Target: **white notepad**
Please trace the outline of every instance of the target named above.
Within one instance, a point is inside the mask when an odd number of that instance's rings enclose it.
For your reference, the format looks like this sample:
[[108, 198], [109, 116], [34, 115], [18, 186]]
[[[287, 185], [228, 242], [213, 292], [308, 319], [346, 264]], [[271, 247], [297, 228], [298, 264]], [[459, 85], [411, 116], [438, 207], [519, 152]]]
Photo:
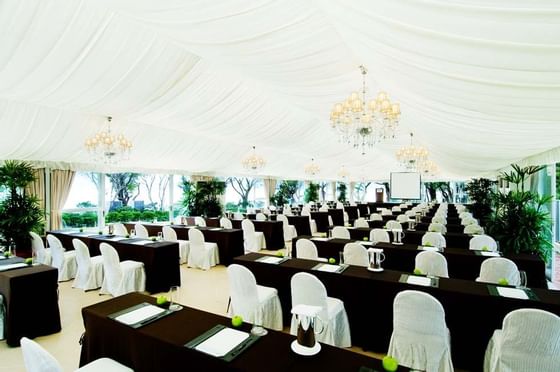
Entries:
[[0, 265], [0, 271], [5, 271], [18, 268], [29, 266], [25, 263], [15, 263], [13, 264]]
[[373, 244], [373, 242], [369, 241], [355, 241], [358, 243], [365, 246], [372, 246]]
[[249, 338], [249, 334], [245, 332], [240, 331], [229, 328], [224, 328], [195, 347], [195, 349], [216, 357], [222, 357], [224, 356], [248, 338]]
[[149, 240], [142, 240], [140, 241], [132, 242], [131, 244], [141, 245], [145, 245], [153, 242]]
[[408, 276], [407, 281], [408, 284], [411, 284], [425, 286], [431, 286], [431, 278], [424, 277], [420, 276]]
[[339, 270], [341, 266], [337, 265], [327, 264], [322, 264], [321, 266], [316, 269], [316, 270], [320, 271], [329, 272], [335, 272]]
[[501, 255], [497, 252], [485, 251], [480, 251], [480, 254], [483, 256], [489, 256], [498, 257]]
[[213, 231], [220, 231], [223, 229], [219, 227], [214, 227], [216, 228], [211, 228], [208, 230]]
[[526, 292], [520, 289], [515, 288], [501, 287], [496, 287], [497, 291], [500, 296], [512, 298], [523, 299], [529, 299], [529, 298]]
[[438, 252], [440, 249], [436, 247], [428, 246], [423, 246], [422, 245], [421, 250], [428, 251], [434, 251]]
[[113, 237], [108, 240], [115, 241], [119, 241], [127, 239], [126, 237], [116, 236], [118, 237]]
[[120, 315], [114, 319], [124, 324], [131, 325], [137, 323], [154, 316], [160, 314], [166, 310], [154, 305], [147, 305], [140, 308], [127, 313]]
[[272, 257], [262, 257], [259, 259], [257, 260], [260, 262], [272, 264], [277, 264], [283, 260], [285, 259], [282, 257], [274, 257], [270, 256]]
[[327, 238], [315, 237], [317, 238], [313, 238], [310, 240], [319, 241], [329, 241], [330, 239], [331, 238]]

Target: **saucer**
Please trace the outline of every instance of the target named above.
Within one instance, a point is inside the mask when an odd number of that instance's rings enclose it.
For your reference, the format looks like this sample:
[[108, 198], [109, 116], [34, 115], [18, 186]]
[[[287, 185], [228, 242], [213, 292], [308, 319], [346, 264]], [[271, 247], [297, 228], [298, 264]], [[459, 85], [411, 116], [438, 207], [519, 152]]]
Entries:
[[320, 352], [321, 348], [321, 346], [317, 341], [313, 347], [306, 347], [301, 345], [296, 341], [298, 340], [294, 340], [291, 344], [291, 348], [293, 352], [300, 355], [309, 356], [315, 355]]
[[375, 269], [368, 267], [367, 268], [368, 271], [377, 272], [381, 272], [385, 270], [383, 268]]

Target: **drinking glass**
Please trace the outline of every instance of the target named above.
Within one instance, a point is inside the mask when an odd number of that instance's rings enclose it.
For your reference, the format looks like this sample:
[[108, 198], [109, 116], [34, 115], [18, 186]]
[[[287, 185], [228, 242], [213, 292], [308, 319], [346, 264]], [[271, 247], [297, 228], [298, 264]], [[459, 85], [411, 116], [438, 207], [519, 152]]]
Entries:
[[176, 303], [178, 295], [178, 291], [179, 287], [177, 286], [172, 286], [171, 285], [169, 294], [170, 302], [169, 310], [173, 311], [177, 311], [182, 309], [182, 306]]
[[252, 335], [259, 336], [264, 336], [269, 332], [264, 328], [262, 327], [260, 319], [258, 322], [257, 318], [258, 319], [257, 313], [258, 315], [258, 311], [256, 308], [253, 314], [253, 325], [250, 331]]
[[133, 237], [135, 236], [135, 231], [136, 230], [132, 229], [130, 231], [130, 236]]
[[339, 264], [344, 264], [344, 258], [343, 251], [340, 251], [339, 254]]
[[160, 241], [164, 239], [163, 238], [162, 232], [158, 232], [157, 238], [159, 242]]
[[520, 278], [520, 287], [523, 288], [527, 288], [527, 276], [525, 271], [520, 270], [519, 272]]

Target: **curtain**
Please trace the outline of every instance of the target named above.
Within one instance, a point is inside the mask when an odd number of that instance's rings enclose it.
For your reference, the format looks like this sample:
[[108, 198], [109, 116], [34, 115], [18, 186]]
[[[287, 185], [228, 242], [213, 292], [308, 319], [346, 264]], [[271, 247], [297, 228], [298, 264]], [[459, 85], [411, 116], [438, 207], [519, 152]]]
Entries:
[[40, 208], [45, 212], [45, 168], [34, 169], [35, 180], [26, 186], [25, 191], [26, 194], [37, 198], [39, 202]]
[[75, 172], [70, 170], [52, 170], [51, 173], [51, 228], [53, 230], [60, 229], [62, 225], [62, 210], [65, 204], [69, 194], [74, 177]]
[[265, 191], [266, 199], [265, 204], [268, 205], [270, 204], [270, 199], [274, 194], [276, 189], [277, 181], [276, 179], [266, 178], [263, 179], [263, 180]]

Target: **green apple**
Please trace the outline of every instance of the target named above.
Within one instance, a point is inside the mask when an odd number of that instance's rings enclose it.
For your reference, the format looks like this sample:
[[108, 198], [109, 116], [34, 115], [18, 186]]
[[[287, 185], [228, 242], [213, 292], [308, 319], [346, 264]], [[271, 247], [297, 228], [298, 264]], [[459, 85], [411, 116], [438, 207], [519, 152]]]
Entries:
[[501, 285], [509, 285], [509, 284], [508, 280], [504, 278], [500, 278], [498, 281], [498, 284]]
[[328, 259], [328, 262], [331, 264], [335, 264], [336, 262], [336, 260], [335, 259], [331, 257], [331, 258]]
[[5, 251], [7, 252], [4, 252], [4, 257], [8, 258], [8, 257], [12, 256], [11, 255], [9, 251]]
[[487, 246], [483, 246], [482, 249], [482, 251], [488, 251], [489, 249], [489, 247]]
[[152, 237], [151, 240], [155, 242], [156, 240], [157, 242], [157, 238], [156, 237]]
[[363, 241], [368, 241], [369, 240], [368, 237], [363, 237]]
[[26, 258], [25, 260], [25, 264], [30, 265], [34, 264], [33, 263], [33, 259], [31, 258]]
[[156, 300], [157, 305], [162, 305], [168, 302], [168, 301], [167, 297], [162, 295], [163, 296], [158, 296]]
[[103, 235], [103, 231], [98, 231], [98, 235]]
[[422, 271], [418, 268], [415, 268], [413, 272], [415, 275], [423, 275]]
[[382, 365], [385, 370], [391, 372], [393, 372], [397, 370], [399, 365], [397, 359], [387, 355], [382, 360]]
[[81, 228], [80, 227], [79, 232], [83, 232], [84, 230], [85, 229]]
[[278, 251], [276, 254], [276, 256], [280, 257], [284, 257], [284, 255], [282, 251]]
[[231, 320], [232, 326], [236, 327], [240, 327], [241, 326], [243, 322], [243, 318], [239, 315], [234, 315]]
[[431, 242], [426, 242], [424, 245], [424, 246], [431, 247], [433, 246]]
[[130, 238], [130, 235], [128, 234], [127, 233], [125, 237], [127, 238]]

